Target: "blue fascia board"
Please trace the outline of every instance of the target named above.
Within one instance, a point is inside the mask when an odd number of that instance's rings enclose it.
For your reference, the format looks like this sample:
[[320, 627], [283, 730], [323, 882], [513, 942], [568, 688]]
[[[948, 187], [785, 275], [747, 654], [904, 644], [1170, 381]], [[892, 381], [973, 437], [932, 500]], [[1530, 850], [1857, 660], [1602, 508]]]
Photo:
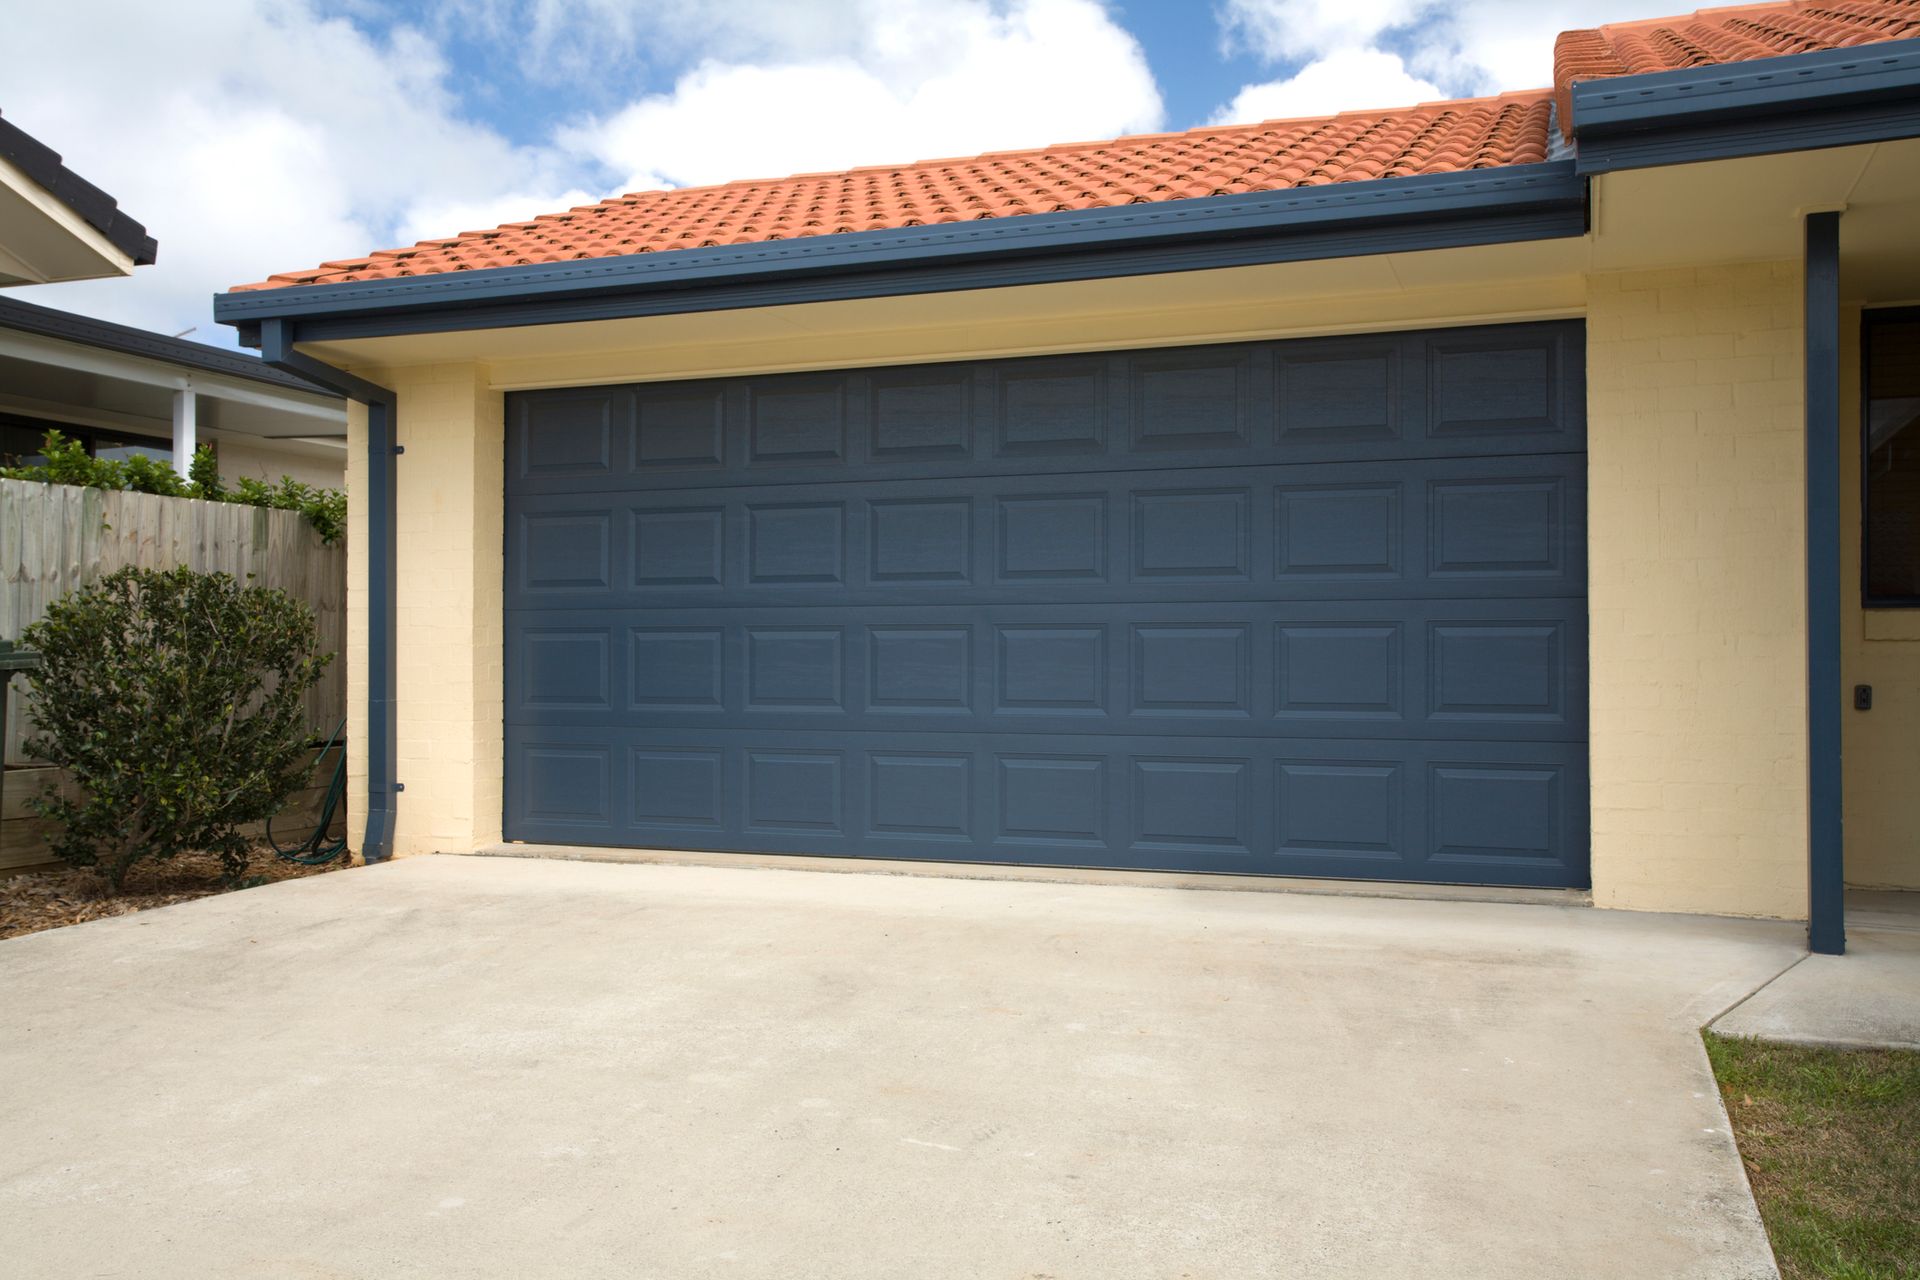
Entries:
[[1371, 181], [949, 224], [351, 283], [229, 293], [215, 297], [215, 317], [251, 339], [265, 320], [291, 320], [302, 341], [548, 323], [1063, 281], [1574, 236], [1587, 230], [1586, 188], [1570, 160], [1452, 174]]
[[1849, 145], [1920, 136], [1920, 38], [1860, 47], [1783, 56], [1755, 62], [1586, 81], [1572, 85], [1571, 96], [1577, 170], [1582, 174]]

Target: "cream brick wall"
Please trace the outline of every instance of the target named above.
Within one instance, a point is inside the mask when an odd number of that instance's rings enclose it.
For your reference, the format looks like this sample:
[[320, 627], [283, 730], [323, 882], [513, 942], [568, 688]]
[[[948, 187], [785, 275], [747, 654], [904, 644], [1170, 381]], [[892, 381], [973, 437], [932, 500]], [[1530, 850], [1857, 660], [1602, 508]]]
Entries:
[[[398, 434], [398, 564], [397, 775], [406, 788], [397, 807], [396, 855], [465, 850], [499, 839], [502, 803], [503, 403], [477, 364], [412, 367], [384, 375], [399, 397]], [[356, 503], [350, 535], [349, 603], [355, 619], [348, 679], [353, 708], [350, 733], [356, 768], [349, 772], [354, 813], [364, 815], [365, 568], [364, 511]], [[348, 481], [364, 494], [364, 415], [357, 412], [348, 427], [354, 460]], [[363, 818], [356, 820], [356, 840], [364, 833]]]
[[1596, 275], [1590, 279], [1588, 342], [1590, 485], [1592, 801], [1594, 901], [1607, 907], [1804, 918], [1807, 841], [1801, 273], [1797, 262]]
[[1856, 307], [1844, 316], [1842, 336], [1842, 402], [1841, 409], [1843, 680], [1848, 689], [1861, 682], [1874, 686], [1874, 706], [1869, 712], [1843, 711], [1843, 761], [1845, 860], [1848, 883], [1859, 886], [1920, 889], [1920, 727], [1920, 610], [1865, 610], [1860, 607], [1860, 455], [1860, 313]]

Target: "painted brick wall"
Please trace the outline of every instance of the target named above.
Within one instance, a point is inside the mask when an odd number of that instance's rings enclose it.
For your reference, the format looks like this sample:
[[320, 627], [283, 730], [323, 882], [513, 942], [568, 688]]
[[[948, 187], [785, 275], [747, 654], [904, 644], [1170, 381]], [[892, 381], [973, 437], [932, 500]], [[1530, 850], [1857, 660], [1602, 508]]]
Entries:
[[[383, 376], [400, 397], [398, 440], [406, 451], [398, 461], [398, 672], [398, 777], [406, 789], [398, 808], [395, 854], [466, 850], [498, 840], [500, 832], [502, 735], [503, 403], [477, 365], [459, 364], [406, 368]], [[356, 550], [364, 545], [364, 512], [356, 505], [350, 530], [349, 605], [353, 619], [349, 687], [353, 703], [351, 800], [356, 815], [364, 815], [365, 563]], [[364, 414], [356, 414], [348, 429], [354, 456], [348, 481], [363, 493]], [[364, 828], [355, 818], [356, 844]]]
[[1802, 303], [1800, 267], [1790, 263], [1593, 275], [1589, 284], [1589, 372], [1593, 866], [1595, 903], [1602, 907], [1805, 917], [1807, 804], [1805, 772]]
[[1848, 883], [1865, 887], [1920, 889], [1920, 738], [1920, 610], [1865, 610], [1860, 607], [1860, 386], [1860, 311], [1852, 308], [1843, 319], [1842, 344], [1841, 468], [1843, 680], [1848, 689], [1861, 682], [1873, 686], [1873, 708], [1868, 712], [1842, 711], [1845, 859]]

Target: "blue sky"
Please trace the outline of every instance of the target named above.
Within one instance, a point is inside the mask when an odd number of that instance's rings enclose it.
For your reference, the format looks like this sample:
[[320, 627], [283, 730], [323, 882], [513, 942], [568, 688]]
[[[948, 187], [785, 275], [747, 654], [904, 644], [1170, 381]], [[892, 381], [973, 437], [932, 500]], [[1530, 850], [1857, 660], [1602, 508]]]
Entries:
[[14, 2], [7, 11], [8, 46], [36, 52], [0, 63], [0, 110], [114, 195], [160, 239], [160, 262], [125, 280], [42, 287], [13, 296], [224, 344], [232, 340], [209, 321], [212, 293], [280, 271], [560, 209], [631, 190], [849, 167], [1538, 87], [1550, 81], [1552, 40], [1560, 29], [1676, 12], [1660, 0], [623, 0], [106, 0], [66, 4]]

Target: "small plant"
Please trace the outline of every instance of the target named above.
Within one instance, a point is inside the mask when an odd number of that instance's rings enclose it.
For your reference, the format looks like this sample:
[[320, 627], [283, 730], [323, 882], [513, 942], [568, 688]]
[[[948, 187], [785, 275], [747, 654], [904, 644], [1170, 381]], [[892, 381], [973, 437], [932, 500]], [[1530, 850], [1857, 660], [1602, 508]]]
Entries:
[[242, 477], [230, 491], [221, 479], [213, 450], [204, 444], [195, 450], [185, 481], [168, 465], [140, 454], [121, 460], [92, 458], [79, 441], [69, 439], [57, 430], [50, 430], [42, 442], [42, 463], [0, 469], [0, 478], [44, 482], [119, 491], [123, 490], [295, 511], [304, 514], [326, 543], [337, 543], [345, 533], [347, 501], [344, 491], [312, 487], [284, 475], [277, 484]]
[[183, 567], [166, 571], [125, 568], [56, 602], [23, 634], [23, 643], [43, 654], [43, 666], [28, 677], [34, 692], [37, 735], [28, 750], [70, 771], [82, 793], [76, 802], [50, 791], [34, 802], [39, 814], [63, 824], [52, 851], [69, 865], [94, 868], [116, 892], [134, 865], [196, 850], [218, 854], [230, 881], [245, 871], [251, 843], [238, 829], [274, 814], [308, 774], [303, 700], [333, 656], [314, 654], [318, 632], [308, 607], [280, 590], [242, 586], [227, 573], [202, 574]]

